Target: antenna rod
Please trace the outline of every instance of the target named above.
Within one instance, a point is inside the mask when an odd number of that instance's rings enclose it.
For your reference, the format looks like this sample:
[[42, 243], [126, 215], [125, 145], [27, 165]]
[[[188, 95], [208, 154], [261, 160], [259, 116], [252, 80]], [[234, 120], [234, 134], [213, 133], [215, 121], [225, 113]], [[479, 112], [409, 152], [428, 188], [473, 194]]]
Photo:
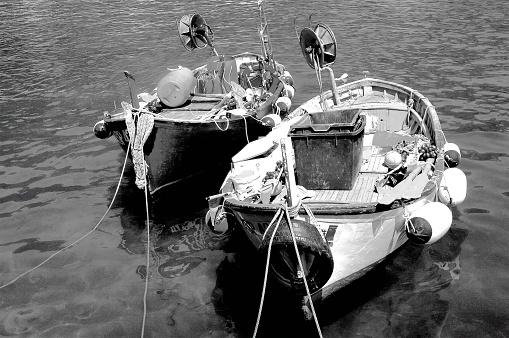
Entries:
[[262, 52], [265, 58], [273, 69], [275, 69], [275, 63], [273, 57], [273, 52], [272, 48], [268, 29], [268, 25], [265, 14], [264, 9], [264, 5], [263, 7], [264, 0], [259, 0], [257, 1], [260, 17], [260, 29], [259, 33], [262, 46]]

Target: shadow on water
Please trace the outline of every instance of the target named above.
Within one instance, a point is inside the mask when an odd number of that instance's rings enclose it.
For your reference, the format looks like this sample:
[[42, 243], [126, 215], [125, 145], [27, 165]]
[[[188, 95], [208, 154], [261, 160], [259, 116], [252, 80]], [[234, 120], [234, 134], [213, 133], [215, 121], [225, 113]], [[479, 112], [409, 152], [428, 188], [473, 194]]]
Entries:
[[[452, 229], [438, 242], [430, 246], [417, 246], [409, 243], [361, 278], [348, 285], [317, 306], [317, 314], [325, 336], [352, 336], [368, 330], [382, 337], [403, 336], [435, 336], [440, 333], [449, 311], [449, 300], [443, 298], [439, 292], [459, 279], [461, 271], [460, 261], [461, 245], [468, 235], [468, 230], [453, 225]], [[224, 330], [240, 337], [251, 336], [254, 330], [261, 299], [265, 269], [265, 258], [258, 254], [239, 228], [225, 234], [219, 234], [211, 230], [205, 222], [207, 206], [204, 196], [184, 184], [152, 201], [150, 210], [151, 228], [151, 274], [167, 281], [185, 276], [209, 259], [210, 251], [219, 250], [226, 256], [214, 267], [215, 273], [207, 272], [215, 282], [215, 287], [207, 294], [216, 314], [222, 318]], [[258, 334], [258, 337], [317, 337], [317, 330], [313, 321], [304, 321], [300, 301], [294, 298], [269, 276]], [[123, 229], [121, 248], [132, 254], [144, 254], [146, 250], [145, 206], [143, 193], [135, 187], [133, 174], [128, 170], [126, 178], [129, 184], [123, 184], [118, 205], [122, 207], [121, 222]], [[172, 296], [173, 290], [160, 287], [156, 292], [162, 300]], [[138, 265], [137, 272], [144, 279], [147, 270], [145, 265]], [[214, 194], [220, 183], [208, 187], [210, 194]]]
[[409, 243], [361, 278], [340, 290], [320, 305], [318, 314], [322, 325], [329, 326], [327, 331], [338, 331], [345, 337], [357, 335], [361, 333], [375, 334], [380, 337], [430, 337], [439, 336], [449, 311], [449, 299], [444, 299], [440, 292], [459, 279], [461, 271], [460, 260], [461, 245], [468, 235], [468, 230], [453, 227], [441, 240], [431, 246], [419, 246]]

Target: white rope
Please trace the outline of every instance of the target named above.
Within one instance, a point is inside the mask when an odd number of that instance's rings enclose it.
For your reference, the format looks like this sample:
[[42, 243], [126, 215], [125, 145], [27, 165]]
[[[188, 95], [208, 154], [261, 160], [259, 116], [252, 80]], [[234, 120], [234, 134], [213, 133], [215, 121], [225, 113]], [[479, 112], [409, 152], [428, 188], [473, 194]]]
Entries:
[[[144, 188], [145, 198], [146, 214], [147, 224], [146, 222], [147, 231], [146, 266], [145, 286], [144, 290], [143, 303], [143, 318], [142, 325], [141, 338], [145, 337], [144, 336], [144, 332], [147, 313], [147, 302], [148, 284], [150, 264], [150, 229], [149, 210], [148, 203], [147, 184], [145, 184], [145, 190]], [[146, 164], [142, 167], [146, 168]], [[146, 171], [144, 173], [146, 176]]]
[[300, 258], [299, 252], [294, 232], [287, 206], [286, 207], [286, 203], [284, 206], [288, 224], [290, 229], [295, 250], [299, 266], [303, 274], [303, 279], [305, 287], [311, 308], [316, 327], [320, 338], [324, 338], [323, 337], [318, 320], [311, 295], [308, 286], [304, 268], [303, 267], [302, 262]]
[[147, 165], [144, 159], [143, 147], [151, 132], [154, 125], [154, 116], [138, 110], [133, 110], [132, 106], [128, 103], [122, 101], [122, 106], [124, 110], [124, 115], [131, 146], [132, 146], [131, 151], [136, 178], [135, 182], [138, 188], [143, 189], [146, 185], [146, 167]]
[[249, 139], [248, 132], [247, 120], [245, 116], [242, 116], [244, 120], [245, 128], [245, 132], [247, 143], [250, 143]]
[[81, 237], [65, 247], [54, 253], [46, 259], [36, 266], [23, 273], [9, 282], [1, 286], [0, 285], [0, 290], [12, 284], [22, 277], [38, 268], [47, 262], [55, 256], [76, 244], [96, 230], [104, 219], [111, 208], [114, 202], [118, 192], [124, 172], [130, 148], [130, 144], [129, 143], [127, 149], [121, 174], [118, 184], [111, 202], [106, 211], [94, 228]]
[[261, 298], [260, 305], [253, 335], [252, 337], [255, 338], [257, 334], [263, 307], [267, 281], [272, 246], [273, 240], [281, 222], [283, 215], [281, 207], [276, 213], [271, 222], [267, 228], [264, 233], [264, 237], [274, 222], [279, 215], [278, 221], [272, 234], [269, 242], [265, 272]]

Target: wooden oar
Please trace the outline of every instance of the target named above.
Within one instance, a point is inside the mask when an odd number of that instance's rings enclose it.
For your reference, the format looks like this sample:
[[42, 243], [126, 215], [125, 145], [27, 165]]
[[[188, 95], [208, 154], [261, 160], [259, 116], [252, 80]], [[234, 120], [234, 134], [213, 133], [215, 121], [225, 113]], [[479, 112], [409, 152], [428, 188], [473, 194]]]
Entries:
[[424, 188], [429, 180], [428, 173], [434, 163], [434, 159], [428, 158], [425, 165], [420, 174], [416, 177], [411, 185], [404, 193], [402, 197], [407, 199], [416, 198], [420, 197]]
[[400, 199], [408, 188], [409, 188], [413, 181], [416, 176], [422, 171], [422, 167], [419, 166], [411, 172], [404, 180], [399, 183], [391, 190], [378, 199], [378, 203], [388, 205], [395, 201], [396, 199]]

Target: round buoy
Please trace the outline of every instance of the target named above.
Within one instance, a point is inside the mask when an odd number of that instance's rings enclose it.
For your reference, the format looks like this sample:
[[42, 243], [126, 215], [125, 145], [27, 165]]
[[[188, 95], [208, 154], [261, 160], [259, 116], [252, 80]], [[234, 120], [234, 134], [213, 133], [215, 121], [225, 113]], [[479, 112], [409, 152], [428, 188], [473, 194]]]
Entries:
[[461, 153], [459, 148], [456, 144], [452, 143], [446, 143], [443, 148], [444, 152], [444, 158], [448, 167], [453, 168], [459, 165], [461, 160]]
[[271, 127], [273, 127], [281, 123], [281, 118], [279, 115], [275, 114], [268, 114], [261, 119], [261, 121], [265, 123]]
[[280, 112], [283, 113], [289, 112], [291, 107], [291, 102], [290, 98], [286, 97], [279, 97], [276, 101], [275, 105], [278, 107]]
[[289, 72], [285, 70], [282, 76], [283, 82], [288, 85], [293, 86], [294, 81], [293, 78]]
[[290, 99], [292, 99], [294, 96], [295, 92], [295, 88], [293, 86], [289, 85], [285, 85], [284, 88], [284, 95]]
[[161, 79], [157, 87], [157, 94], [162, 103], [169, 107], [176, 107], [180, 106], [189, 100], [191, 93], [196, 85], [196, 80], [191, 70], [187, 68], [178, 68], [180, 69], [173, 70]]
[[93, 129], [95, 136], [101, 139], [104, 139], [109, 137], [112, 135], [112, 131], [108, 129], [106, 124], [103, 119], [94, 125]]
[[396, 151], [388, 151], [385, 156], [383, 165], [390, 169], [393, 169], [399, 166], [402, 162], [402, 157], [400, 153]]
[[406, 231], [408, 239], [415, 244], [432, 244], [436, 242], [444, 236], [450, 228], [452, 223], [452, 213], [450, 209], [442, 203], [436, 202], [430, 202], [413, 213], [410, 218]]
[[467, 187], [467, 181], [466, 176], [461, 169], [457, 168], [451, 168], [445, 170], [442, 177], [438, 191], [438, 196], [440, 201], [445, 204], [448, 205], [456, 206], [460, 204], [464, 201], [466, 197]]

